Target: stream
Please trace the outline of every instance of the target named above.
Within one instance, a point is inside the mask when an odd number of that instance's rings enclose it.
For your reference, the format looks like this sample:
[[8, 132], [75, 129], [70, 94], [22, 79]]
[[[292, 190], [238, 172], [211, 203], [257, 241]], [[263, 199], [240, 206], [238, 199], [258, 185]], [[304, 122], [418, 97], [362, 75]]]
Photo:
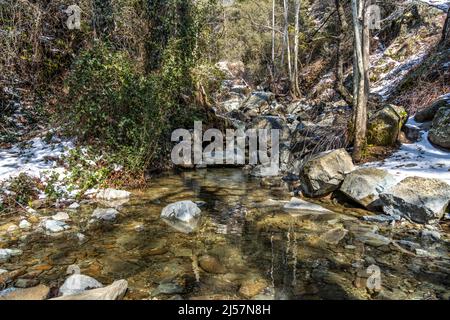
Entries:
[[[404, 222], [392, 225], [363, 221], [360, 217], [371, 214], [363, 209], [346, 207], [334, 203], [331, 199], [314, 201], [332, 211], [327, 214], [284, 210], [283, 206], [292, 196], [284, 182], [268, 182], [249, 177], [241, 169], [204, 169], [180, 174], [168, 174], [152, 180], [147, 190], [134, 190], [130, 201], [120, 203], [85, 201], [78, 210], [64, 210], [70, 217], [68, 231], [50, 234], [39, 228], [6, 232], [8, 223], [0, 227], [0, 248], [20, 248], [24, 253], [0, 264], [0, 269], [13, 270], [23, 269], [21, 278], [37, 280], [55, 290], [67, 279], [67, 267], [76, 264], [82, 273], [92, 277], [106, 285], [118, 279], [126, 279], [130, 285], [125, 299], [450, 299], [450, 263], [448, 235], [448, 222], [440, 224], [440, 239], [432, 238], [424, 227]], [[198, 203], [203, 212], [197, 231], [190, 234], [180, 233], [160, 219], [161, 210], [169, 204], [180, 200], [191, 200]], [[115, 207], [120, 213], [114, 223], [91, 223], [91, 213], [98, 207]], [[37, 212], [41, 220], [62, 210], [48, 209]], [[380, 280], [381, 289], [370, 286], [375, 276]], [[18, 224], [20, 217], [9, 217], [6, 222]]]

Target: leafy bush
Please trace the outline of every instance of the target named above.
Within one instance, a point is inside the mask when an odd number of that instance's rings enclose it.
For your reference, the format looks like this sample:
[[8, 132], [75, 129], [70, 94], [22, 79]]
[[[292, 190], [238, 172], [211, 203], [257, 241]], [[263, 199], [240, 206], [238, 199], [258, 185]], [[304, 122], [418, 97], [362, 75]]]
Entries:
[[1, 206], [4, 208], [11, 208], [19, 206], [24, 206], [28, 205], [31, 201], [37, 199], [39, 190], [39, 181], [36, 179], [24, 173], [20, 173], [17, 177], [12, 178], [5, 182], [3, 182], [0, 191], [0, 197], [2, 200]]

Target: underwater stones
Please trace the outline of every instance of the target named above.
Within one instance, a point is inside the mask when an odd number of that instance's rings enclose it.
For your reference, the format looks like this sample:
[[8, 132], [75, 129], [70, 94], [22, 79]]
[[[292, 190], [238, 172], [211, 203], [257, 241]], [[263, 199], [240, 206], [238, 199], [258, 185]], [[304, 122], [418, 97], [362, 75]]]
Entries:
[[199, 207], [194, 202], [190, 201], [180, 201], [167, 206], [162, 210], [161, 217], [166, 223], [178, 231], [185, 233], [190, 233], [194, 231], [197, 227], [200, 217], [201, 211]]
[[62, 221], [52, 220], [46, 220], [42, 222], [42, 226], [44, 229], [45, 230], [50, 232], [53, 233], [63, 232], [64, 231], [70, 229], [70, 225], [69, 227], [67, 224]]
[[48, 296], [51, 289], [44, 285], [39, 285], [34, 287], [23, 289], [18, 289], [12, 290], [3, 295], [0, 294], [0, 300], [19, 300], [23, 301], [38, 300], [45, 300]]
[[348, 174], [345, 178], [340, 190], [341, 192], [354, 201], [369, 209], [379, 206], [379, 194], [391, 187], [397, 182], [393, 175], [384, 170], [372, 168], [361, 168], [363, 169], [358, 169]]
[[95, 219], [109, 222], [114, 221], [119, 213], [116, 209], [112, 208], [105, 209], [101, 208], [98, 208], [93, 212], [91, 217]]
[[18, 249], [1, 249], [0, 247], [0, 262], [4, 262], [8, 260], [12, 257], [22, 255], [22, 250]]
[[52, 299], [50, 300], [119, 300], [123, 298], [127, 291], [128, 287], [128, 282], [125, 280], [119, 280], [114, 282], [110, 285], [105, 287], [89, 290], [83, 291], [79, 293], [75, 294], [64, 295], [60, 297]]
[[333, 212], [319, 205], [297, 198], [293, 197], [287, 204], [285, 204], [283, 208], [288, 211], [302, 211], [311, 213], [312, 212], [316, 214], [331, 213]]
[[60, 221], [65, 221], [70, 220], [70, 216], [65, 212], [59, 212], [51, 217], [53, 220]]
[[75, 202], [70, 205], [68, 207], [69, 210], [78, 210], [76, 209], [80, 208], [80, 204], [76, 202]]
[[107, 189], [103, 189], [98, 191], [96, 195], [96, 199], [104, 200], [108, 201], [113, 200], [119, 200], [126, 199], [130, 198], [131, 194], [131, 193], [127, 191], [119, 190], [109, 188]]
[[390, 239], [378, 234], [371, 232], [367, 232], [365, 233], [357, 234], [356, 236], [356, 240], [363, 242], [365, 244], [376, 247], [387, 245], [391, 243]]
[[406, 110], [402, 107], [391, 105], [387, 105], [372, 115], [369, 120], [368, 124], [367, 135], [368, 143], [371, 144], [381, 146], [391, 146], [395, 144], [398, 138], [402, 128], [406, 121], [408, 116]]
[[248, 299], [249, 299], [261, 293], [261, 291], [265, 289], [268, 285], [266, 281], [264, 279], [258, 278], [252, 278], [254, 277], [247, 279], [243, 280], [239, 289], [239, 294], [244, 297]]
[[19, 224], [19, 228], [23, 230], [29, 230], [31, 227], [32, 226], [31, 223], [24, 219], [25, 220], [21, 220]]
[[302, 168], [300, 174], [300, 179], [302, 182], [302, 189], [305, 194], [310, 197], [317, 197], [324, 196], [338, 189], [347, 174], [354, 170], [352, 159], [345, 149], [338, 149], [336, 150], [328, 151], [314, 156], [309, 160], [305, 164]]
[[321, 237], [322, 240], [329, 244], [338, 245], [341, 240], [345, 238], [345, 237], [348, 233], [348, 231], [342, 228], [336, 228], [331, 230], [330, 230], [323, 234]]
[[209, 273], [218, 274], [222, 274], [226, 273], [226, 269], [216, 257], [209, 255], [202, 255], [198, 260], [200, 267], [205, 271]]
[[103, 285], [95, 279], [91, 277], [85, 275], [79, 274], [73, 274], [67, 278], [59, 290], [62, 295], [69, 295], [78, 294], [86, 290], [92, 289], [99, 288], [103, 287]]
[[424, 224], [438, 220], [444, 215], [445, 211], [449, 204], [450, 200], [450, 185], [443, 181], [436, 179], [417, 177], [408, 177], [392, 188], [391, 188], [379, 196], [383, 204], [383, 211], [387, 214], [395, 216], [399, 215], [418, 223]]

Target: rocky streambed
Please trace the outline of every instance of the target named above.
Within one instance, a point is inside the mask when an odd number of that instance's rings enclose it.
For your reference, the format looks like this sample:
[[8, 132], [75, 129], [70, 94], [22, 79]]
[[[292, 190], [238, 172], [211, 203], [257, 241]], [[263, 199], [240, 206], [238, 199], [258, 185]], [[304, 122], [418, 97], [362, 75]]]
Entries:
[[[63, 210], [46, 209], [3, 219], [0, 230], [0, 299], [34, 298], [43, 299], [58, 297], [62, 299], [261, 299], [449, 299], [450, 288], [449, 223], [445, 219], [433, 226], [411, 223], [406, 220], [377, 222], [363, 218], [374, 214], [354, 206], [339, 205], [329, 198], [314, 200], [292, 199], [291, 186], [280, 180], [270, 182], [250, 177], [240, 169], [204, 169], [177, 175], [171, 174], [153, 180], [148, 190], [133, 190], [131, 199], [115, 200], [87, 200]], [[163, 209], [180, 201], [189, 201], [197, 218], [194, 224], [187, 222], [190, 229], [182, 228], [173, 220], [160, 218]]]

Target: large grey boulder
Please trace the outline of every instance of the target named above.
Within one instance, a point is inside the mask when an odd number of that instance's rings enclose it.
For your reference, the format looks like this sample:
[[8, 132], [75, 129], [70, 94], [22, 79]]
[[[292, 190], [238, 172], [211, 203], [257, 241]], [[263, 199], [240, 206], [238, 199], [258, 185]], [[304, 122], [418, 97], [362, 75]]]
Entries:
[[437, 179], [433, 179], [418, 177], [408, 177], [395, 186], [380, 195], [383, 206], [383, 210], [386, 214], [393, 215], [399, 215], [415, 222], [424, 224], [438, 220], [444, 215], [445, 211], [449, 204], [450, 200], [450, 185], [443, 181]]
[[430, 131], [428, 136], [430, 141], [434, 144], [443, 148], [450, 149], [450, 107], [445, 108], [440, 108], [435, 117], [433, 121], [432, 127]]
[[269, 110], [270, 105], [275, 98], [274, 94], [270, 92], [257, 91], [252, 93], [242, 104], [240, 108], [241, 111], [250, 116], [256, 116], [264, 113]]
[[79, 274], [74, 274], [69, 277], [66, 280], [59, 290], [62, 295], [69, 295], [78, 294], [90, 289], [101, 288], [104, 286], [95, 279], [91, 277], [85, 275]]
[[438, 99], [430, 106], [420, 111], [415, 115], [414, 120], [418, 122], [425, 122], [432, 121], [435, 117], [438, 112], [441, 108], [450, 108], [450, 94], [448, 94], [443, 96]]
[[402, 107], [391, 105], [387, 105], [380, 110], [374, 113], [369, 119], [367, 135], [368, 143], [379, 146], [391, 146], [395, 144], [401, 131], [402, 127], [406, 122], [408, 117], [406, 110]]
[[338, 189], [347, 174], [354, 170], [352, 159], [345, 149], [338, 149], [336, 150], [328, 151], [314, 156], [304, 164], [299, 175], [302, 182], [302, 190], [307, 196], [314, 197], [318, 197], [326, 195]]
[[180, 201], [167, 206], [162, 210], [161, 217], [165, 222], [177, 230], [184, 233], [189, 233], [193, 232], [196, 228], [198, 224], [201, 212], [200, 208], [194, 202], [190, 201]]
[[380, 206], [381, 204], [379, 200], [379, 194], [383, 192], [396, 184], [396, 180], [393, 175], [384, 170], [372, 168], [362, 168], [349, 173], [345, 178], [340, 190], [343, 193], [352, 200], [369, 209], [374, 209]]

